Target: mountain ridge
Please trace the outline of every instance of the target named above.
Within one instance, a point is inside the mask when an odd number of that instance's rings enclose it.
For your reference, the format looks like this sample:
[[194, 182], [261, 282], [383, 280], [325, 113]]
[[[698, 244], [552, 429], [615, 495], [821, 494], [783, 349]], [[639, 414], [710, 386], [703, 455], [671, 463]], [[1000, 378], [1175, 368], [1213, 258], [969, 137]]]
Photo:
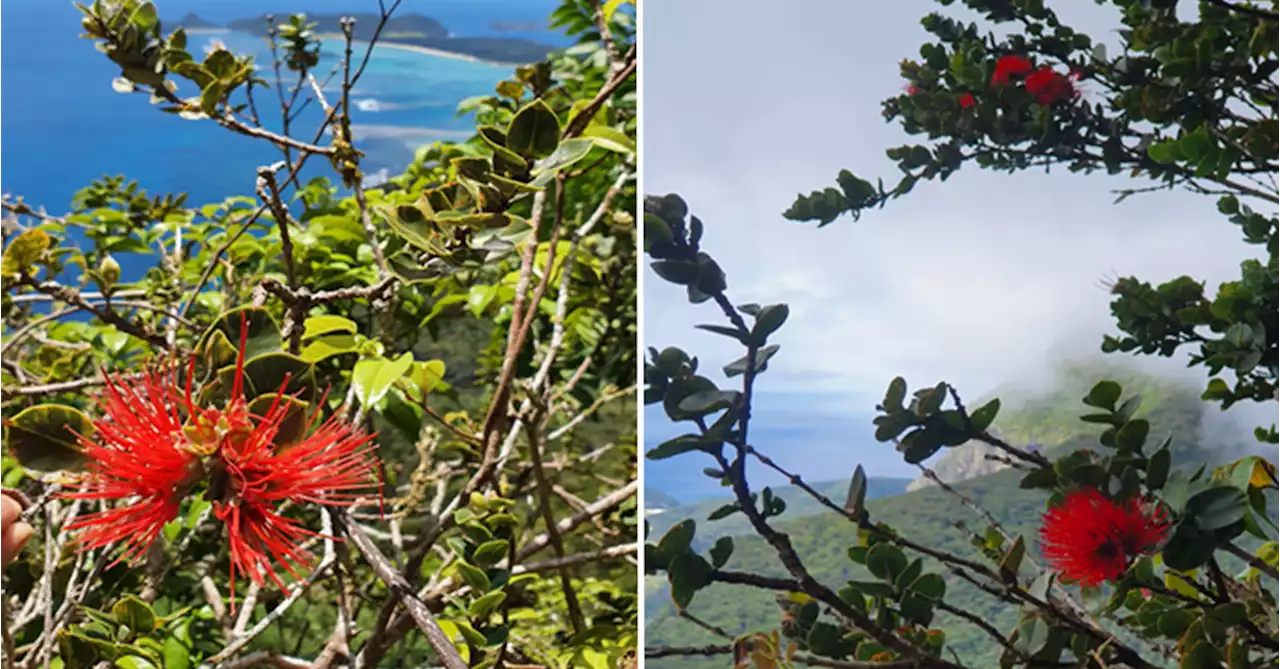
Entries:
[[[1170, 446], [1177, 467], [1184, 470], [1206, 463], [1222, 463], [1253, 453], [1276, 455], [1243, 431], [1226, 435], [1210, 427], [1197, 384], [1145, 374], [1124, 365], [1084, 366], [1062, 375], [1054, 389], [1036, 396], [1015, 398], [994, 422], [1003, 438], [1015, 444], [1039, 443], [1051, 458], [1068, 451], [1085, 448], [1100, 450], [1097, 437], [1104, 427], [1078, 420], [1090, 411], [1081, 401], [1094, 381], [1110, 378], [1121, 382], [1126, 397], [1141, 393], [1145, 400], [1137, 413], [1152, 422], [1150, 443], [1160, 443], [1167, 433], [1175, 436]], [[1022, 472], [1001, 466], [992, 468], [974, 454], [985, 454], [981, 447], [970, 445], [950, 449], [930, 467], [945, 472], [952, 488], [993, 515], [1008, 532], [1022, 535], [1032, 547], [1047, 497], [1043, 491], [1019, 489]], [[967, 533], [986, 524], [937, 485], [913, 485], [915, 490], [866, 502], [873, 521], [883, 522], [937, 550], [981, 560]], [[869, 579], [862, 566], [849, 560], [845, 550], [858, 542], [856, 528], [836, 513], [794, 518], [789, 512], [775, 521], [775, 528], [787, 535], [814, 578], [837, 589], [850, 579]], [[687, 611], [702, 620], [731, 634], [778, 629], [782, 623], [773, 592], [734, 585], [716, 584], [698, 593]], [[664, 576], [646, 577], [645, 600], [646, 645], [689, 646], [724, 642], [677, 615], [670, 603], [658, 598], [666, 595]], [[942, 572], [948, 583], [948, 601], [1005, 631], [1016, 626], [1019, 612], [966, 583], [950, 578]], [[940, 616], [935, 626], [946, 630], [948, 643], [970, 667], [998, 666], [998, 650], [984, 634], [959, 619]], [[734, 535], [735, 548], [725, 569], [781, 578], [788, 575], [769, 546], [756, 535]], [[667, 657], [647, 661], [651, 669], [709, 669], [724, 665], [713, 658]], [[697, 518], [696, 543], [705, 545], [703, 518]], [[651, 531], [646, 541], [656, 542], [661, 535]]]

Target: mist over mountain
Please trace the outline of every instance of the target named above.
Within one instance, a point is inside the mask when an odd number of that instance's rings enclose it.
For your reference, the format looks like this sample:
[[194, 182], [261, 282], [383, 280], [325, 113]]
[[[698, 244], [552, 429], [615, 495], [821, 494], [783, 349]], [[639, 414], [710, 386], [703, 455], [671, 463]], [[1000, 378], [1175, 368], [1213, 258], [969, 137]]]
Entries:
[[[1124, 396], [1141, 395], [1143, 402], [1136, 415], [1151, 421], [1150, 444], [1158, 444], [1170, 435], [1175, 468], [1185, 469], [1223, 464], [1253, 453], [1275, 459], [1274, 449], [1256, 441], [1252, 428], [1273, 423], [1277, 415], [1277, 403], [1240, 405], [1225, 413], [1200, 399], [1204, 376], [1153, 371], [1155, 367], [1115, 358], [1061, 362], [1032, 381], [1004, 384], [986, 397], [965, 398], [969, 407], [979, 406], [991, 397], [1000, 397], [1003, 407], [991, 428], [1007, 441], [1020, 446], [1034, 445], [1052, 459], [1071, 449], [1102, 449], [1097, 440], [1104, 427], [1079, 420], [1091, 411], [1081, 401], [1095, 382], [1108, 378], [1122, 384]], [[1046, 499], [1043, 491], [1019, 489], [1021, 473], [987, 457], [992, 447], [971, 443], [943, 451], [929, 465], [940, 477], [996, 518], [1006, 529], [1025, 536], [1032, 547]], [[925, 541], [931, 548], [981, 560], [960, 525], [981, 529], [985, 522], [944, 490], [921, 480], [898, 480], [898, 490], [876, 485], [874, 476], [868, 508], [873, 521], [884, 521], [906, 536]], [[836, 589], [848, 580], [869, 578], [863, 567], [849, 560], [845, 550], [856, 543], [856, 528], [844, 518], [822, 508], [813, 500], [794, 497], [796, 490], [776, 489], [788, 502], [788, 510], [774, 526], [787, 534], [814, 577]], [[734, 536], [735, 549], [725, 569], [774, 576], [787, 574], [770, 547], [752, 533], [739, 514], [708, 523], [707, 514], [718, 505], [709, 500], [664, 510], [649, 518], [651, 530], [646, 541], [656, 542], [664, 530], [689, 517], [697, 523], [695, 550], [704, 549], [721, 536]], [[728, 632], [778, 629], [781, 615], [771, 593], [745, 587], [716, 584], [698, 593], [688, 612]], [[712, 635], [675, 614], [664, 575], [646, 577], [645, 593], [646, 645], [684, 646], [717, 642]], [[948, 599], [964, 610], [978, 612], [999, 630], [1016, 626], [1018, 611], [963, 582], [948, 578]], [[947, 632], [948, 645], [974, 666], [997, 666], [997, 651], [985, 636], [963, 621], [941, 615], [939, 625]], [[713, 658], [683, 657], [648, 660], [647, 665], [656, 669], [708, 669], [721, 666]], [[815, 488], [842, 504], [845, 482], [828, 482]], [[789, 467], [788, 452], [769, 453]], [[695, 468], [692, 459], [682, 465]]]

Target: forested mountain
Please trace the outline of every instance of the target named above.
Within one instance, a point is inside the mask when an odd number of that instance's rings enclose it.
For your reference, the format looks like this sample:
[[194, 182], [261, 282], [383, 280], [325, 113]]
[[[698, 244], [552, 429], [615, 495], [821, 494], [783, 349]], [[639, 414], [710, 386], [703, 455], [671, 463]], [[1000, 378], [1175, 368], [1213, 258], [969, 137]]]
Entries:
[[[1218, 411], [1200, 400], [1196, 384], [1158, 378], [1121, 366], [1067, 366], [1058, 372], [1052, 391], [1018, 397], [1016, 388], [1001, 389], [1007, 408], [995, 422], [995, 429], [1015, 445], [1038, 443], [1051, 459], [1073, 449], [1096, 449], [1102, 427], [1078, 420], [1088, 409], [1079, 401], [1088, 391], [1090, 379], [1111, 378], [1121, 383], [1127, 395], [1135, 393], [1144, 397], [1139, 414], [1151, 421], [1153, 442], [1172, 434], [1175, 467], [1194, 468], [1203, 463], [1219, 464], [1263, 449], [1246, 430], [1207, 432], [1206, 412]], [[987, 524], [953, 495], [931, 484], [909, 491], [868, 502], [872, 521], [885, 523], [934, 549], [981, 560], [980, 553], [969, 541], [969, 531], [982, 531]], [[1019, 489], [1020, 472], [1007, 469], [991, 472], [964, 468], [978, 447], [969, 444], [948, 451], [932, 465], [961, 494], [988, 512], [1010, 532], [1022, 534], [1032, 546], [1044, 507], [1044, 491]], [[872, 579], [863, 566], [850, 561], [846, 550], [857, 543], [856, 528], [844, 518], [817, 508], [815, 503], [794, 502], [788, 494], [788, 511], [774, 527], [787, 534], [815, 578], [836, 589], [846, 581]], [[780, 628], [780, 611], [772, 591], [718, 583], [698, 592], [688, 612], [730, 634]], [[788, 575], [771, 548], [747, 530], [740, 514], [708, 524], [705, 513], [715, 506], [709, 502], [683, 515], [697, 520], [696, 545], [703, 549], [724, 533], [724, 524], [735, 518], [735, 549], [724, 570], [782, 577]], [[701, 645], [720, 642], [713, 634], [675, 615], [662, 575], [648, 577], [646, 585], [646, 646]], [[1017, 625], [1018, 610], [958, 579], [948, 578], [948, 601], [1006, 631]], [[997, 666], [998, 650], [978, 628], [941, 614], [934, 626], [946, 630], [948, 645], [972, 666]], [[723, 658], [682, 657], [650, 658], [647, 665], [659, 669], [697, 669], [723, 666]], [[683, 518], [673, 509], [649, 519], [653, 527], [648, 540], [655, 543], [663, 531]], [[842, 504], [845, 483], [814, 486]], [[873, 477], [870, 499], [877, 488]]]

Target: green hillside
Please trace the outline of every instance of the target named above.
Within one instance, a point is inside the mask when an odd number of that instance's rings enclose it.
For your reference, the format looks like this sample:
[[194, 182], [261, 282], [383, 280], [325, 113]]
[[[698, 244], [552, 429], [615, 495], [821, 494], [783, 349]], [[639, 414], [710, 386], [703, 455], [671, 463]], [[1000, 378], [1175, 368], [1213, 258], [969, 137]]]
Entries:
[[[732, 501], [731, 495], [677, 506], [646, 515], [649, 526], [649, 537], [655, 540], [680, 521], [691, 518], [698, 522], [699, 530], [693, 545], [696, 550], [704, 550], [714, 544], [715, 540], [722, 536], [736, 536], [751, 533], [750, 523], [740, 513], [713, 521], [706, 520], [709, 514]], [[795, 519], [821, 514], [825, 509], [815, 499], [796, 486], [787, 485], [771, 488], [776, 496], [785, 500], [787, 505], [786, 518]], [[867, 499], [875, 499], [904, 493], [911, 479], [887, 477], [869, 477]], [[849, 488], [849, 478], [836, 481], [809, 483], [813, 488], [834, 500], [843, 500]], [[646, 495], [646, 510], [654, 508]]]
[[646, 489], [644, 495], [644, 504], [646, 511], [671, 509], [680, 506], [681, 502], [668, 494], [660, 490], [652, 490]]
[[[698, 522], [699, 530], [693, 545], [696, 550], [702, 551], [711, 546], [718, 537], [748, 535], [751, 531], [749, 523], [741, 513], [713, 521], [705, 520], [710, 513], [731, 501], [729, 496], [669, 507], [654, 506], [651, 494], [646, 490], [645, 506], [650, 538], [655, 540], [677, 523], [686, 519], [693, 519]], [[775, 489], [775, 494], [787, 502], [786, 518], [793, 520], [818, 515], [827, 511], [817, 501], [798, 487], [787, 485]], [[645, 615], [648, 620], [672, 612], [667, 584], [664, 576], [645, 578]], [[888, 477], [869, 477], [867, 499], [876, 499], [903, 493], [912, 479]], [[849, 489], [849, 478], [839, 481], [812, 483], [813, 488], [834, 500], [842, 500]]]
[[[1201, 420], [1205, 407], [1195, 386], [1154, 378], [1121, 369], [1080, 368], [1067, 369], [1054, 392], [1023, 400], [1016, 410], [1007, 410], [994, 424], [1001, 434], [1015, 443], [1039, 442], [1052, 457], [1067, 450], [1096, 447], [1100, 427], [1078, 421], [1085, 408], [1079, 403], [1091, 381], [1106, 377], [1122, 381], [1127, 396], [1136, 392], [1144, 396], [1143, 412], [1151, 422], [1153, 442], [1173, 433], [1176, 460], [1183, 468], [1234, 459], [1249, 449], [1249, 435], [1211, 435], [1212, 443], [1201, 441]], [[954, 554], [979, 558], [957, 521], [981, 531], [985, 524], [952, 496], [935, 487], [931, 487], [873, 501], [867, 504], [873, 520], [886, 522], [906, 536]], [[789, 513], [775, 526], [788, 535], [815, 578], [836, 589], [847, 580], [869, 579], [863, 568], [846, 557], [847, 548], [857, 542], [854, 525], [833, 513], [793, 519]], [[697, 594], [688, 612], [731, 633], [778, 629], [780, 613], [772, 592], [740, 586], [717, 584]], [[1019, 490], [1020, 472], [1007, 470], [953, 484], [956, 489], [992, 513], [1008, 531], [1022, 534], [1032, 545], [1045, 500], [1044, 492]], [[646, 584], [647, 607], [646, 645], [698, 645], [724, 641], [675, 615], [669, 602], [655, 611], [653, 597], [658, 592], [652, 584]], [[943, 616], [934, 624], [946, 630], [948, 645], [971, 667], [997, 666], [997, 649], [981, 631]], [[1002, 630], [1016, 625], [1017, 611], [966, 583], [949, 579], [947, 601], [979, 616]], [[787, 575], [771, 549], [755, 536], [738, 536], [726, 570], [781, 576]], [[724, 658], [685, 657], [650, 660], [646, 665], [658, 669], [698, 669], [724, 666]], [[1007, 391], [1001, 393], [1007, 405], [1015, 404]], [[699, 542], [707, 541], [702, 535], [704, 522], [699, 522]]]

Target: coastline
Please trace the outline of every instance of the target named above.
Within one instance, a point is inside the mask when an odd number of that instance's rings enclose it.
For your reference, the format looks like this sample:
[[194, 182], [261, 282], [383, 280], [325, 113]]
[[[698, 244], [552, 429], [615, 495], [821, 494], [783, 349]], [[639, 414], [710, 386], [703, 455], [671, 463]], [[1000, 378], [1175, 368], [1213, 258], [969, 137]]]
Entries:
[[[500, 67], [516, 67], [517, 63], [507, 63], [479, 58], [468, 54], [459, 53], [437, 48], [399, 42], [383, 39], [378, 39], [377, 46], [416, 53], [493, 66]], [[341, 41], [346, 40], [341, 33], [320, 33], [316, 36], [322, 39], [331, 39]], [[357, 40], [353, 40], [351, 44], [367, 47], [370, 42]]]
[[[405, 43], [392, 40], [380, 39], [376, 46], [384, 47], [421, 54], [499, 67], [514, 68], [522, 63], [495, 61], [444, 49]], [[208, 35], [227, 34], [238, 31], [223, 27], [200, 27], [196, 28], [182, 28], [187, 35]], [[345, 37], [340, 33], [318, 33], [317, 37], [326, 40], [344, 41]], [[353, 40], [352, 44], [367, 47], [368, 41]]]

